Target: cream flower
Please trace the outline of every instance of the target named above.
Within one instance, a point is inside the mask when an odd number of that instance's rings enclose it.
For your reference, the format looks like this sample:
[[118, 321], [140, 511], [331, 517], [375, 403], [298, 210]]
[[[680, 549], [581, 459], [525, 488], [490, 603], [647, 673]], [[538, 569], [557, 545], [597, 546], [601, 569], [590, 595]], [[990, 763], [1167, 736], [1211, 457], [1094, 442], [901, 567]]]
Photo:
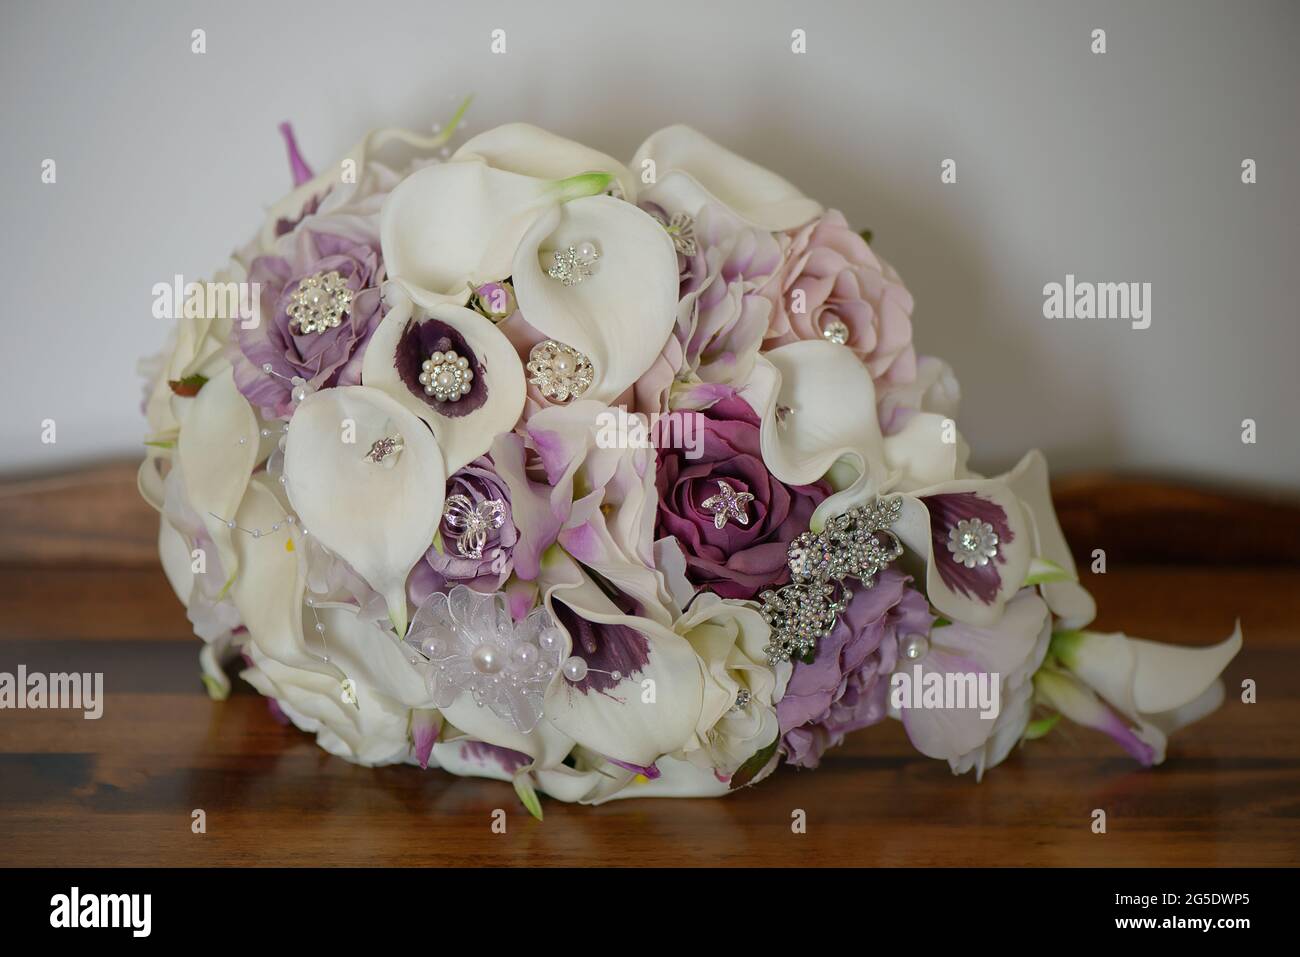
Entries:
[[321, 544], [344, 560], [385, 598], [396, 633], [404, 635], [407, 624], [405, 584], [409, 573], [431, 544], [441, 519], [446, 473], [442, 452], [424, 422], [384, 392], [365, 386], [331, 388], [309, 396], [298, 405], [290, 422], [283, 463], [289, 499], [302, 522]]
[[675, 125], [656, 131], [640, 146], [632, 162], [633, 173], [644, 177], [653, 172], [657, 202], [672, 213], [683, 212], [694, 217], [708, 202], [719, 203], [750, 224], [772, 232], [794, 229], [807, 223], [823, 211], [821, 205], [806, 197], [793, 185], [776, 174], [726, 149], [690, 127]]

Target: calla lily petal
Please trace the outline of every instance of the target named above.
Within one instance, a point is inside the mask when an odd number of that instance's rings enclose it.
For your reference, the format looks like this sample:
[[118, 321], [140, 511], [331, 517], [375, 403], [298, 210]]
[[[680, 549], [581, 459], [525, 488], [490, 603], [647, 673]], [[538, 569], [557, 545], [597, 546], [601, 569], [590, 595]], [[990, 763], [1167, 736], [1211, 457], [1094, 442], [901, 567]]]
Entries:
[[617, 182], [626, 201], [635, 202], [636, 182], [628, 168], [608, 155], [530, 124], [517, 122], [499, 126], [471, 138], [452, 155], [451, 162], [480, 159], [493, 168], [546, 180], [561, 180], [587, 171], [599, 171], [611, 174]]
[[446, 302], [463, 304], [469, 296], [469, 284], [508, 277], [514, 252], [526, 231], [553, 204], [552, 183], [497, 169], [477, 160], [428, 166], [407, 177], [390, 193], [381, 213], [381, 249], [389, 276], [401, 283], [417, 304], [427, 308]]
[[1066, 573], [1065, 579], [1045, 581], [1038, 587], [1055, 615], [1061, 619], [1061, 627], [1068, 629], [1082, 628], [1095, 618], [1095, 602], [1089, 592], [1079, 584], [1077, 571], [1071, 551], [1060, 528], [1052, 501], [1046, 459], [1040, 451], [1034, 450], [1025, 455], [1013, 470], [1000, 478], [1020, 500], [1030, 520], [1036, 555], [1061, 567]]
[[827, 341], [807, 340], [785, 345], [758, 357], [752, 378], [741, 394], [762, 419], [760, 438], [764, 463], [778, 480], [791, 485], [807, 485], [823, 477], [839, 459], [847, 457], [857, 478], [853, 486], [826, 499], [816, 511], [812, 525], [819, 529], [827, 516], [839, 513], [867, 498], [885, 477], [884, 448], [876, 415], [874, 386], [869, 372], [852, 351]]
[[[999, 700], [1007, 691], [1028, 681], [1046, 649], [1050, 617], [1043, 601], [1031, 592], [1023, 592], [1010, 602], [1000, 620], [992, 627], [980, 628], [957, 623], [932, 630], [930, 637], [930, 651], [915, 665], [903, 659], [899, 669], [908, 672], [919, 666], [922, 674], [985, 674], [1000, 682]], [[991, 717], [982, 717], [979, 707], [957, 708], [905, 708], [901, 709], [901, 717], [910, 739], [916, 748], [928, 756], [954, 761], [983, 746], [994, 733], [998, 723]]]
[[1198, 698], [1212, 685], [1240, 649], [1243, 640], [1239, 621], [1230, 636], [1216, 645], [1205, 647], [1185, 647], [1131, 638], [1119, 633], [1074, 632], [1058, 634], [1053, 643], [1053, 652], [1061, 662], [1114, 706], [1129, 715], [1152, 714], [1174, 710]]
[[[284, 471], [289, 499], [302, 521], [320, 543], [352, 566], [387, 601], [390, 617], [399, 635], [404, 635], [407, 623], [405, 584], [409, 572], [433, 541], [442, 513], [446, 473], [439, 446], [423, 421], [386, 393], [363, 385], [329, 389], [306, 397], [295, 411], [288, 428]], [[397, 436], [404, 447], [376, 463], [367, 457], [375, 442]]]
[[206, 526], [228, 575], [235, 575], [238, 567], [231, 544], [231, 532], [225, 523], [233, 518], [248, 485], [258, 454], [260, 439], [257, 420], [252, 408], [235, 386], [232, 370], [228, 368], [206, 383], [196, 396], [185, 401], [188, 405], [177, 443], [176, 467], [180, 468], [187, 499]]
[[542, 572], [552, 582], [546, 590], [546, 603], [559, 622], [565, 620], [555, 606], [563, 604], [583, 621], [616, 627], [602, 632], [596, 640], [601, 644], [618, 640], [632, 643], [632, 647], [585, 649], [579, 645], [571, 652], [587, 659], [590, 668], [599, 668], [606, 657], [621, 662], [620, 677], [590, 674], [587, 680], [574, 685], [561, 677], [547, 696], [544, 712], [552, 725], [582, 745], [614, 761], [644, 767], [655, 763], [661, 756], [680, 750], [695, 733], [702, 705], [704, 676], [698, 655], [685, 639], [652, 620], [624, 614], [570, 559], [560, 557]]
[[[679, 281], [677, 256], [672, 241], [660, 224], [636, 206], [608, 196], [589, 196], [567, 202], [535, 220], [520, 241], [513, 263], [512, 275], [519, 307], [529, 324], [543, 335], [577, 349], [591, 359], [595, 378], [582, 397], [610, 403], [642, 376], [657, 359], [676, 322]], [[594, 242], [600, 255], [589, 277], [569, 286], [547, 275], [541, 255], [586, 242]]]
[[723, 147], [687, 125], [674, 125], [653, 133], [637, 151], [631, 167], [636, 171], [647, 170], [646, 161], [653, 161], [657, 181], [655, 200], [668, 209], [695, 215], [709, 202], [719, 203], [750, 224], [769, 231], [781, 231], [798, 228], [823, 212], [821, 205], [803, 195], [795, 186], [776, 174]]
[[[968, 479], [933, 486], [903, 496], [903, 508], [893, 531], [908, 549], [926, 557], [926, 592], [932, 604], [950, 620], [989, 627], [999, 619], [1007, 602], [1019, 591], [1027, 577], [1033, 555], [1030, 526], [1021, 504], [1007, 486], [997, 481]], [[968, 519], [981, 520], [992, 526], [997, 536], [996, 553], [986, 564], [966, 568], [948, 548], [948, 535], [959, 521]]]
[[[526, 390], [523, 366], [512, 344], [488, 319], [465, 307], [449, 303], [433, 305], [424, 316], [419, 314], [404, 291], [391, 285], [385, 291], [392, 306], [373, 335], [364, 355], [362, 377], [367, 386], [380, 389], [430, 426], [443, 456], [447, 474], [452, 474], [487, 451], [496, 435], [509, 431], [518, 420], [525, 404]], [[435, 403], [416, 382], [407, 381], [413, 372], [403, 365], [421, 362], [427, 355], [411, 357], [408, 337], [430, 320], [450, 328], [467, 343], [476, 364], [475, 374], [484, 393], [480, 401], [476, 392], [454, 403]]]

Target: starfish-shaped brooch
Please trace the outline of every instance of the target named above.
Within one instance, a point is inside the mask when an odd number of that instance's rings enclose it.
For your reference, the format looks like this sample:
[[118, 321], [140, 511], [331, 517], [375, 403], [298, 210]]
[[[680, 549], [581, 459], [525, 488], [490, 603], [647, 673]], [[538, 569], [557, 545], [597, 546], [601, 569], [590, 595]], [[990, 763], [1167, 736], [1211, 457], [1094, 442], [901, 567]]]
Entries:
[[719, 487], [719, 493], [706, 499], [700, 504], [703, 509], [713, 512], [715, 529], [722, 530], [729, 519], [733, 519], [739, 524], [746, 527], [749, 523], [749, 517], [745, 508], [746, 504], [754, 499], [754, 495], [747, 492], [736, 492], [726, 481], [716, 480]]

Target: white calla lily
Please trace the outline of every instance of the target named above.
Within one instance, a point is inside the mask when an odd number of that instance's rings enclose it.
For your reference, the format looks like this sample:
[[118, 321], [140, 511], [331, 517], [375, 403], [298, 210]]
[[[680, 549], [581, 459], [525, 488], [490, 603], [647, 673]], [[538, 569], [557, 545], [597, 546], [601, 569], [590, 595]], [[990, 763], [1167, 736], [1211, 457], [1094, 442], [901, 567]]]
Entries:
[[[387, 393], [365, 385], [329, 389], [306, 397], [294, 412], [287, 434], [284, 471], [290, 501], [303, 523], [322, 545], [345, 561], [385, 598], [397, 634], [404, 635], [407, 624], [405, 584], [410, 571], [431, 544], [441, 518], [447, 474], [439, 445], [423, 421]], [[370, 456], [379, 441], [396, 437], [402, 446], [373, 461]]]
[[1185, 647], [1132, 638], [1120, 633], [1064, 632], [1054, 636], [1052, 651], [1056, 658], [1115, 708], [1130, 718], [1151, 721], [1163, 714], [1175, 712], [1196, 701], [1210, 689], [1241, 648], [1242, 638], [1239, 621], [1230, 636], [1218, 644], [1205, 647]]
[[856, 478], [851, 487], [826, 499], [814, 514], [813, 525], [818, 530], [827, 518], [867, 499], [885, 478], [884, 446], [875, 412], [875, 393], [871, 375], [854, 353], [832, 342], [805, 340], [785, 345], [758, 357], [754, 371], [742, 395], [761, 418], [760, 442], [764, 462], [777, 480], [798, 486], [819, 480], [842, 458], [847, 459]]
[[[908, 551], [925, 558], [925, 592], [936, 609], [953, 621], [991, 627], [1002, 616], [1005, 605], [1020, 591], [1029, 571], [1034, 549], [1031, 527], [1018, 498], [1005, 484], [996, 480], [967, 479], [943, 483], [903, 494], [901, 513], [892, 529]], [[940, 503], [969, 501], [970, 513], [958, 506], [962, 519], [980, 519], [987, 514], [998, 538], [995, 556], [983, 565], [964, 567], [946, 545], [951, 516]]]
[[694, 217], [706, 203], [718, 202], [750, 224], [769, 231], [782, 231], [797, 228], [821, 214], [823, 207], [803, 194], [787, 180], [725, 148], [688, 126], [674, 125], [653, 133], [639, 148], [632, 163], [632, 170], [642, 175], [653, 168], [655, 177], [654, 200], [672, 212], [684, 212]]
[[203, 385], [192, 399], [180, 399], [186, 406], [178, 439], [173, 467], [179, 468], [188, 501], [204, 523], [216, 547], [228, 576], [236, 574], [238, 566], [231, 543], [231, 532], [226, 523], [232, 519], [242, 500], [259, 453], [260, 436], [256, 417], [251, 406], [235, 387], [232, 370], [228, 367]]
[[400, 283], [417, 304], [427, 309], [443, 303], [465, 304], [472, 285], [508, 277], [520, 241], [537, 220], [565, 200], [601, 192], [613, 177], [603, 173], [585, 173], [556, 183], [494, 168], [477, 159], [427, 166], [404, 179], [386, 199], [380, 221], [382, 255], [390, 278]]
[[[545, 701], [545, 717], [554, 727], [584, 747], [615, 761], [638, 767], [648, 767], [665, 754], [677, 752], [693, 740], [701, 712], [704, 693], [704, 676], [700, 659], [687, 640], [655, 621], [622, 613], [602, 590], [567, 557], [557, 555], [543, 570], [543, 577], [551, 583], [545, 591], [545, 605], [562, 625], [556, 606], [563, 603], [585, 622], [628, 629], [619, 635], [636, 643], [634, 648], [597, 648], [595, 653], [574, 641], [571, 653], [589, 660], [589, 668], [598, 668], [605, 655], [624, 664], [617, 679], [610, 674], [599, 675], [600, 683], [586, 686], [558, 678]], [[607, 632], [597, 641], [614, 641]], [[589, 672], [588, 683], [597, 677]]]
[[[363, 358], [362, 378], [366, 385], [383, 391], [430, 426], [442, 453], [447, 474], [451, 474], [486, 452], [497, 435], [510, 430], [518, 420], [526, 399], [524, 371], [517, 352], [501, 331], [483, 316], [467, 308], [450, 303], [435, 304], [425, 312], [416, 310], [408, 295], [390, 283], [384, 290], [391, 307], [373, 335]], [[464, 414], [442, 414], [428, 401], [422, 389], [402, 376], [402, 361], [421, 361], [427, 357], [426, 353], [413, 360], [402, 351], [407, 331], [432, 319], [451, 328], [466, 341], [478, 363], [474, 372], [487, 392], [481, 405]], [[458, 403], [439, 403], [456, 413]], [[474, 394], [458, 401], [468, 405]], [[419, 369], [408, 369], [408, 377]]]
[[1087, 590], [1080, 585], [1072, 554], [1058, 523], [1052, 501], [1046, 459], [1040, 451], [1034, 450], [1025, 455], [1013, 470], [1000, 478], [1020, 500], [1030, 521], [1035, 558], [1044, 559], [1059, 568], [1064, 575], [1057, 580], [1045, 581], [1038, 586], [1044, 598], [1065, 629], [1082, 628], [1094, 619], [1096, 610], [1095, 601]]
[[[679, 281], [677, 256], [671, 239], [659, 223], [632, 204], [607, 196], [588, 196], [556, 206], [534, 221], [521, 239], [513, 261], [512, 274], [519, 307], [529, 324], [547, 337], [570, 346], [585, 354], [592, 362], [595, 378], [582, 397], [610, 403], [642, 376], [657, 359], [676, 322]], [[569, 286], [549, 276], [542, 255], [588, 242], [595, 243], [599, 256], [590, 276]]]
[[502, 125], [470, 138], [452, 155], [451, 162], [480, 159], [493, 168], [546, 180], [561, 180], [583, 173], [596, 171], [610, 174], [620, 187], [624, 199], [634, 203], [636, 194], [636, 181], [626, 166], [606, 154], [528, 123], [517, 122]]

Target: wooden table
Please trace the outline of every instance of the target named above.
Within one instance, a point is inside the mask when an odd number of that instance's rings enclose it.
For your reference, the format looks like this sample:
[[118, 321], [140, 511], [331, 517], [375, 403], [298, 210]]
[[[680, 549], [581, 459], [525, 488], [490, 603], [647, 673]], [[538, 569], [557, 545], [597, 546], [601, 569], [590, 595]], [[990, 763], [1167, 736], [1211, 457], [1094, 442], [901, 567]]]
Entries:
[[[1107, 574], [1084, 576], [1099, 601], [1098, 628], [1190, 644], [1217, 642], [1242, 617], [1246, 648], [1227, 670], [1228, 701], [1218, 714], [1175, 737], [1165, 766], [1142, 771], [1105, 737], [1064, 724], [976, 782], [913, 752], [895, 722], [857, 732], [814, 773], [785, 768], [760, 785], [722, 800], [624, 801], [590, 809], [544, 799], [545, 821], [531, 820], [509, 786], [407, 767], [363, 769], [322, 753], [309, 736], [273, 721], [264, 700], [244, 686], [222, 704], [209, 700], [198, 678], [198, 643], [153, 554], [157, 518], [134, 495], [134, 467], [128, 463], [0, 486], [0, 671], [104, 671], [107, 695], [104, 718], [88, 722], [76, 711], [0, 711], [0, 865], [588, 865], [1287, 865], [1300, 861], [1300, 513], [1293, 504], [1244, 500], [1166, 484], [1085, 476], [1057, 483], [1062, 522], [1081, 554], [1107, 549]], [[1258, 704], [1241, 704], [1238, 688], [1246, 677], [1258, 683]], [[1095, 835], [1090, 827], [1095, 808], [1107, 810], [1108, 833]], [[505, 836], [489, 828], [496, 807], [509, 814]], [[191, 813], [206, 811], [207, 833], [191, 833]], [[793, 834], [794, 810], [806, 811], [807, 834]]]

